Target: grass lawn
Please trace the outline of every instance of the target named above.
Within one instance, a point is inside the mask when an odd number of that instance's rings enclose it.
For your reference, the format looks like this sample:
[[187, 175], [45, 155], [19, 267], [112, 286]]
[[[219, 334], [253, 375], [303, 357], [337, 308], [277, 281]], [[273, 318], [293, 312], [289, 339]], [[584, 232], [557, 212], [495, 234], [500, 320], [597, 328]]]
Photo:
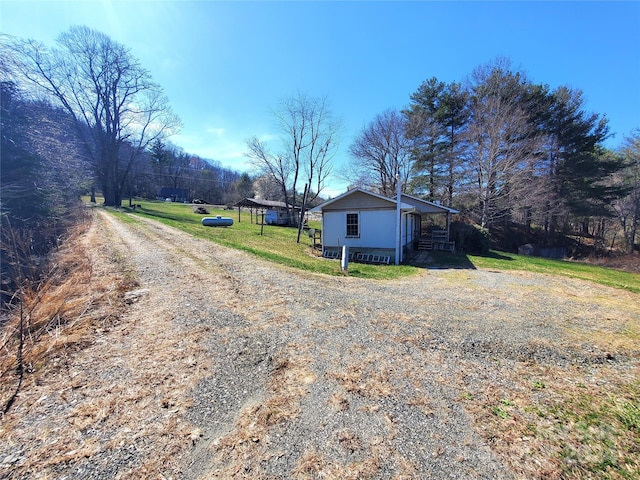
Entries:
[[[170, 226], [180, 229], [196, 237], [206, 239], [225, 246], [249, 252], [261, 258], [298, 269], [334, 275], [342, 275], [339, 261], [321, 258], [319, 251], [312, 252], [310, 239], [305, 231], [301, 232], [300, 243], [296, 243], [298, 229], [285, 227], [265, 225], [263, 229], [248, 212], [242, 211], [239, 220], [237, 210], [218, 210], [207, 206], [209, 215], [194, 214], [191, 205], [166, 202], [135, 201], [143, 207], [133, 212], [127, 208], [122, 209], [128, 213], [121, 216], [131, 218], [130, 214], [152, 218]], [[397, 278], [418, 273], [421, 269], [405, 265], [371, 265], [356, 263], [349, 263], [348, 275], [364, 278], [381, 279]], [[231, 217], [235, 221], [232, 227], [206, 227], [201, 224], [202, 217], [216, 216]], [[310, 228], [320, 228], [319, 222], [310, 222]]]
[[[206, 215], [194, 214], [191, 205], [173, 203], [135, 200], [143, 207], [133, 212], [126, 207], [121, 211], [152, 218], [201, 238], [229, 247], [249, 252], [261, 258], [298, 269], [334, 275], [342, 275], [339, 261], [320, 258], [318, 252], [312, 253], [309, 238], [305, 231], [301, 234], [300, 243], [296, 243], [297, 229], [265, 225], [263, 232], [255, 217], [251, 218], [248, 212], [242, 212], [238, 220], [238, 210], [219, 210], [208, 208], [210, 213]], [[433, 254], [433, 267], [452, 268], [478, 268], [502, 270], [519, 270], [571, 277], [640, 293], [640, 275], [576, 262], [545, 259], [492, 251], [486, 256], [438, 253]], [[385, 280], [416, 274], [422, 269], [407, 265], [368, 265], [351, 262], [347, 273], [352, 276]], [[234, 225], [228, 228], [206, 227], [201, 225], [202, 216], [217, 216], [233, 217]], [[310, 227], [320, 228], [319, 222], [311, 222]], [[131, 220], [131, 215], [121, 215]]]
[[624, 271], [606, 268], [579, 262], [556, 260], [534, 257], [524, 256], [508, 253], [491, 251], [488, 256], [477, 256], [467, 255], [471, 262], [478, 268], [506, 270], [522, 270], [532, 272], [559, 275], [590, 281], [604, 285], [640, 293], [640, 275]]

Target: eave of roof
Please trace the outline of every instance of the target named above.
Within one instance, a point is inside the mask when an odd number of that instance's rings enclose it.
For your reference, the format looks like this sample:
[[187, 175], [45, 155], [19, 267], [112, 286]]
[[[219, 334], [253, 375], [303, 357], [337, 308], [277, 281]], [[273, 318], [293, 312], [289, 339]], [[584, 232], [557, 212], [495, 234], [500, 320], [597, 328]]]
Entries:
[[[364, 190], [360, 188], [355, 188], [348, 191], [311, 209], [310, 212], [322, 212], [323, 209], [341, 200], [346, 197], [354, 194], [359, 192], [368, 195], [375, 197], [381, 200], [386, 201], [394, 205], [398, 204], [395, 199], [389, 198], [379, 194]], [[400, 206], [402, 210], [406, 212], [410, 212], [415, 211], [415, 206], [401, 202]]]
[[[341, 200], [346, 197], [355, 193], [363, 193], [366, 195], [370, 195], [395, 205], [397, 205], [396, 199], [397, 195], [395, 197], [391, 198], [359, 188], [355, 188], [346, 192], [311, 209], [310, 212], [322, 212], [327, 207]], [[401, 201], [400, 207], [403, 212], [412, 212], [419, 211], [416, 206]], [[436, 205], [434, 202], [433, 206], [444, 211], [450, 211], [450, 213], [458, 213], [457, 211], [441, 205]], [[417, 198], [415, 199], [422, 202], [431, 203]]]
[[[418, 203], [427, 205], [432, 208], [443, 210], [443, 213], [457, 214], [460, 212], [452, 208], [448, 207], [416, 197], [409, 195], [405, 193], [402, 193], [402, 197], [406, 197], [412, 201], [418, 202]], [[398, 197], [396, 195], [394, 198]]]

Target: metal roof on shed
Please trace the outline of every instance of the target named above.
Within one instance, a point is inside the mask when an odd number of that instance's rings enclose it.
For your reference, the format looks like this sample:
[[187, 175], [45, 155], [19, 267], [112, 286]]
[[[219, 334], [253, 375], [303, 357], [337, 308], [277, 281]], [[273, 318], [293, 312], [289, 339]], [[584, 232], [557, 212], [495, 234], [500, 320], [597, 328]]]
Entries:
[[[444, 206], [438, 203], [431, 202], [426, 200], [403, 193], [401, 199], [403, 203], [407, 203], [414, 206], [420, 213], [443, 213], [458, 214], [459, 211], [449, 207]], [[396, 199], [397, 195], [392, 198]]]
[[245, 198], [235, 204], [236, 207], [255, 208], [291, 208], [291, 205], [288, 205], [283, 202], [277, 201], [265, 200], [249, 198]]

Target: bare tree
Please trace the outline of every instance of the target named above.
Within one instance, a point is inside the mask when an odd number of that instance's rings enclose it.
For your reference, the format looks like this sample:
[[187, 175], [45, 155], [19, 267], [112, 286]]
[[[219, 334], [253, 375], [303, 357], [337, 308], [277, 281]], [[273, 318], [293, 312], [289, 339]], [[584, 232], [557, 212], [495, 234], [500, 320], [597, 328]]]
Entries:
[[402, 184], [406, 185], [412, 169], [411, 144], [405, 135], [407, 119], [396, 110], [388, 110], [378, 115], [367, 127], [366, 126], [348, 149], [355, 160], [352, 167], [360, 180], [367, 179], [376, 187], [382, 195], [391, 196], [396, 192], [398, 174]]
[[538, 149], [535, 144], [539, 141], [532, 127], [527, 110], [527, 83], [522, 74], [512, 72], [507, 61], [500, 59], [494, 62], [477, 68], [472, 74], [471, 95], [471, 115], [467, 133], [467, 140], [469, 147], [467, 153], [467, 177], [477, 200], [477, 220], [482, 227], [486, 227], [497, 219], [509, 214], [512, 208], [510, 201], [515, 192], [520, 186], [525, 185]]
[[[126, 182], [136, 156], [144, 152], [150, 142], [174, 133], [180, 127], [180, 121], [173, 113], [160, 86], [153, 82], [148, 71], [142, 68], [126, 47], [114, 41], [104, 34], [83, 26], [76, 26], [61, 34], [57, 39], [58, 47], [50, 49], [33, 40], [10, 39], [4, 46], [10, 51], [14, 66], [24, 80], [34, 88], [34, 93], [42, 94], [60, 104], [73, 118], [79, 133], [83, 137], [86, 155], [91, 160], [98, 184], [102, 187], [106, 205], [120, 206]], [[125, 143], [129, 144], [128, 155], [121, 155], [121, 148]]]
[[281, 195], [281, 191], [279, 183], [273, 176], [267, 174], [254, 179], [253, 183], [253, 187], [257, 198], [267, 200], [283, 201]]
[[300, 177], [304, 175], [310, 190], [314, 192], [309, 201], [315, 198], [324, 190], [326, 180], [331, 171], [332, 166], [331, 162], [337, 150], [339, 125], [329, 109], [327, 99], [310, 97], [300, 93], [296, 96], [284, 99], [273, 113], [281, 133], [282, 147], [277, 153], [271, 153], [264, 141], [254, 137], [247, 141], [248, 155], [261, 173], [270, 175], [278, 181], [286, 203], [295, 206], [295, 198]]
[[289, 157], [283, 154], [275, 154], [271, 153], [264, 141], [255, 136], [247, 140], [248, 153], [247, 154], [256, 168], [261, 172], [261, 176], [273, 180], [277, 184], [285, 204], [289, 205], [289, 178], [291, 177], [293, 169]]
[[619, 199], [613, 204], [625, 237], [627, 250], [630, 254], [634, 251], [640, 225], [640, 129], [635, 129], [630, 136], [626, 137], [620, 152], [624, 159], [627, 167], [616, 174], [618, 181], [627, 188], [627, 195]]

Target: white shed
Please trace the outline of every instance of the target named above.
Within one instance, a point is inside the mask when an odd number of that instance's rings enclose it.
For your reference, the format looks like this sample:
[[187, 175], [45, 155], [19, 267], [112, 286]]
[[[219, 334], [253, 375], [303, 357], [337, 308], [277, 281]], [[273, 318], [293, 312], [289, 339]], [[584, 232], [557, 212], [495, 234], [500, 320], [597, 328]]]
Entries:
[[[348, 245], [352, 259], [371, 259], [377, 256], [377, 263], [394, 263], [398, 236], [397, 223], [397, 204], [395, 200], [370, 192], [359, 189], [353, 189], [312, 209], [312, 212], [322, 212], [321, 234], [323, 253], [324, 257], [335, 257], [344, 245]], [[400, 208], [402, 221], [401, 242], [402, 249], [412, 244], [419, 232], [419, 220], [414, 213], [416, 209], [412, 205], [401, 203]]]
[[[357, 188], [345, 193], [314, 208], [311, 212], [321, 212], [322, 216], [321, 236], [323, 256], [330, 258], [340, 258], [342, 246], [348, 245], [351, 259], [381, 263], [395, 263], [398, 241], [398, 206], [395, 198], [389, 198]], [[421, 214], [446, 214], [446, 229], [438, 234], [437, 243], [428, 242], [429, 249], [436, 245], [452, 251], [452, 244], [449, 240], [449, 222], [450, 214], [459, 212], [452, 209], [408, 195], [402, 194], [400, 206], [400, 245], [399, 252], [401, 261], [405, 252], [419, 248], [421, 244]]]

